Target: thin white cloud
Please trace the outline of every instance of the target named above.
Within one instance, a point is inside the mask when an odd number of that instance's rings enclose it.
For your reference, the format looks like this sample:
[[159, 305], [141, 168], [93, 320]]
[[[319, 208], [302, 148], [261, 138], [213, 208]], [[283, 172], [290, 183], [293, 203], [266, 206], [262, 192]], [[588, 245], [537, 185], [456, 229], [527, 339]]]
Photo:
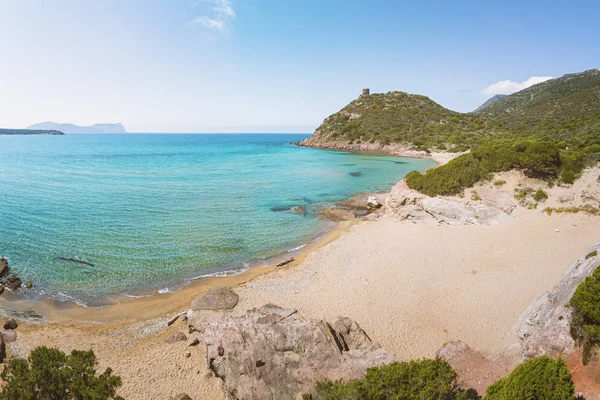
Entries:
[[188, 22], [189, 25], [200, 25], [209, 29], [215, 29], [223, 33], [231, 22], [237, 17], [230, 0], [211, 0], [207, 1], [213, 5], [212, 10], [215, 14], [212, 16], [200, 16]]
[[500, 94], [508, 95], [513, 93], [524, 89], [536, 84], [541, 83], [550, 79], [554, 78], [550, 76], [543, 76], [541, 77], [532, 77], [522, 82], [518, 82], [507, 80], [497, 82], [488, 86], [481, 91], [482, 94], [490, 97], [495, 95]]
[[219, 15], [230, 18], [235, 19], [236, 15], [235, 11], [232, 6], [230, 0], [215, 0], [215, 5], [212, 9]]
[[201, 16], [196, 18], [189, 22], [192, 24], [198, 24], [204, 27], [209, 28], [216, 29], [222, 32], [224, 31], [225, 27], [225, 23], [223, 20], [217, 19], [213, 19], [205, 16]]

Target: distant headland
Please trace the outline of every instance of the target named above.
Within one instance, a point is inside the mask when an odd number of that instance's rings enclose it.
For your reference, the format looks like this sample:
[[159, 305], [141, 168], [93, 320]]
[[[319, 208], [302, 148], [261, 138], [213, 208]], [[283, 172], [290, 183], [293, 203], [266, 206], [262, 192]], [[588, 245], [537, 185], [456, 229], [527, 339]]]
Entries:
[[126, 133], [125, 127], [120, 123], [99, 123], [89, 126], [81, 126], [69, 123], [58, 123], [50, 121], [35, 124], [28, 127], [29, 130], [54, 130], [66, 133], [82, 133], [103, 134], [107, 133], [111, 134], [116, 133]]
[[64, 135], [64, 133], [58, 130], [54, 130], [32, 129], [0, 129], [0, 135]]

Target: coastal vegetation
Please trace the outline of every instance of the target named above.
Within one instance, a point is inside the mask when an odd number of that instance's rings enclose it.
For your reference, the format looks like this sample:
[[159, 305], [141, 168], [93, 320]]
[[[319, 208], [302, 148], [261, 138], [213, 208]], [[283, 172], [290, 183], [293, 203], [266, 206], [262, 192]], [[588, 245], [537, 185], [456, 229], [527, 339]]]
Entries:
[[520, 399], [559, 400], [574, 399], [574, 385], [568, 368], [565, 362], [560, 359], [553, 359], [547, 356], [542, 356], [526, 362], [517, 366], [509, 376], [494, 383], [487, 389], [487, 394], [483, 400], [507, 400]]
[[414, 360], [407, 362], [396, 362], [379, 367], [369, 368], [364, 378], [351, 380], [345, 383], [340, 381], [333, 382], [328, 380], [317, 382], [315, 389], [316, 394], [303, 396], [303, 400], [374, 400], [397, 399], [415, 400], [419, 399], [438, 400], [456, 400], [479, 399], [475, 390], [465, 390], [458, 388], [457, 383], [458, 376], [448, 362], [441, 358], [431, 359]]
[[439, 167], [429, 170], [423, 174], [413, 171], [406, 176], [406, 182], [409, 187], [431, 196], [442, 195], [454, 195], [460, 193], [466, 188], [471, 187], [479, 181], [492, 179], [493, 173], [517, 169], [523, 170], [527, 176], [545, 179], [555, 179], [560, 176], [561, 168], [563, 164], [559, 148], [555, 143], [543, 141], [529, 140], [531, 141], [523, 141], [510, 145], [500, 145], [488, 144], [462, 155]]
[[29, 129], [4, 129], [0, 128], [0, 135], [64, 135], [64, 133], [60, 131], [56, 130]]
[[[414, 400], [425, 399], [453, 400], [482, 399], [474, 389], [465, 390], [457, 386], [457, 375], [448, 362], [441, 358], [404, 362], [397, 362], [379, 367], [369, 368], [365, 377], [344, 382], [321, 381], [316, 383], [315, 390], [316, 394], [303, 396], [303, 400], [378, 400], [393, 399]], [[528, 361], [516, 367], [508, 377], [499, 380], [489, 386], [484, 400], [511, 400], [515, 399], [552, 400], [574, 399], [574, 385], [568, 368], [563, 360], [542, 356]]]
[[74, 350], [68, 355], [57, 349], [42, 346], [33, 350], [27, 359], [12, 359], [4, 368], [0, 376], [6, 384], [0, 393], [0, 400], [40, 400], [44, 399], [111, 400], [122, 400], [121, 396], [116, 396], [116, 389], [121, 386], [121, 377], [112, 374], [112, 370], [108, 368], [98, 376], [96, 372], [97, 361], [93, 351], [82, 351]]
[[[571, 321], [571, 334], [574, 340], [580, 344], [583, 348], [583, 363], [586, 364], [591, 360], [594, 348], [600, 344], [600, 268], [597, 268], [592, 275], [588, 276], [577, 288], [571, 299], [570, 304], [573, 309]], [[597, 251], [587, 254], [585, 259], [589, 259], [597, 255]]]

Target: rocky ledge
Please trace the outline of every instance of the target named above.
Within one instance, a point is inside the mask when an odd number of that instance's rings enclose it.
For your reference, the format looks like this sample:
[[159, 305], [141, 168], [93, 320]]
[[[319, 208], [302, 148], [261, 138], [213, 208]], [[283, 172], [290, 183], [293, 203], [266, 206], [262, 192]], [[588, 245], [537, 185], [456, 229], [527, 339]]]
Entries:
[[[522, 341], [521, 346], [523, 359], [528, 359], [546, 354], [553, 356], [573, 353], [576, 349], [576, 344], [572, 338], [570, 332], [571, 309], [569, 303], [578, 285], [600, 265], [600, 255], [587, 258], [584, 256], [579, 259], [571, 266], [566, 274], [553, 289], [539, 298], [529, 306], [520, 318], [516, 326], [519, 337]], [[600, 249], [600, 243], [590, 248], [589, 253]]]
[[296, 311], [270, 304], [248, 311], [242, 316], [211, 317], [198, 312], [189, 311], [187, 316], [191, 333], [198, 330], [194, 327], [201, 327], [201, 336], [206, 345], [208, 366], [215, 375], [222, 379], [224, 388], [231, 399], [296, 399], [303, 393], [312, 392], [315, 381], [359, 378], [365, 374], [367, 368], [394, 362], [396, 358], [388, 351], [372, 341], [356, 322], [348, 318], [340, 317], [333, 323], [306, 319]]

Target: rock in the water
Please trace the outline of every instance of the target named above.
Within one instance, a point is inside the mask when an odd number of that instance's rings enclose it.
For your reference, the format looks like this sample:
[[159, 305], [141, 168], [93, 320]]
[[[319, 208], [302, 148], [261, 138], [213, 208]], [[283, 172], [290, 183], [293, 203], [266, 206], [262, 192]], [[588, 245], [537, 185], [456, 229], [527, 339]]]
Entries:
[[184, 393], [182, 393], [170, 398], [172, 399], [169, 400], [192, 400], [192, 398], [188, 395]]
[[8, 260], [5, 258], [0, 258], [0, 277], [3, 277], [8, 271]]
[[5, 287], [11, 290], [19, 289], [22, 285], [21, 279], [17, 276], [14, 274], [10, 274], [6, 280], [5, 285]]
[[382, 203], [374, 196], [372, 195], [368, 197], [366, 205], [368, 209], [378, 209], [382, 207]]
[[29, 289], [33, 288], [33, 284], [32, 281], [28, 281], [25, 285], [26, 288]]
[[174, 335], [171, 336], [164, 341], [169, 344], [187, 340], [187, 338], [185, 334], [181, 332], [179, 332]]
[[16, 320], [14, 319], [9, 319], [4, 323], [3, 328], [9, 330], [13, 330], [17, 328], [18, 326], [18, 324]]
[[192, 310], [224, 310], [233, 309], [237, 304], [239, 300], [239, 296], [231, 290], [223, 288], [211, 288], [209, 291], [202, 295], [192, 302]]
[[205, 316], [197, 313], [189, 318], [203, 318], [201, 323], [206, 324], [203, 337], [207, 347], [207, 359], [210, 369], [223, 380], [225, 388], [232, 398], [252, 400], [265, 399], [297, 399], [303, 393], [311, 393], [317, 380], [329, 379], [333, 380], [358, 378], [364, 375], [367, 368], [396, 361], [391, 353], [371, 341], [364, 331], [353, 321], [347, 318], [341, 318], [331, 325], [325, 321], [306, 320], [294, 310], [284, 309], [274, 305], [266, 305], [258, 309], [254, 309], [239, 317], [225, 317], [207, 322]]
[[299, 205], [300, 206], [296, 206], [292, 208], [293, 213], [294, 212], [301, 213], [306, 213], [306, 211], [304, 207]]
[[[569, 303], [578, 285], [598, 267], [598, 260], [594, 257], [587, 259], [583, 256], [572, 265], [566, 274], [553, 289], [542, 296], [532, 303], [521, 316], [516, 327], [519, 336], [522, 340], [521, 347], [521, 352], [524, 359], [528, 359], [546, 354], [552, 356], [559, 354], [569, 354], [575, 351], [576, 344], [572, 338], [570, 332], [571, 309]], [[600, 250], [600, 244], [592, 247], [588, 253], [595, 250]]]

